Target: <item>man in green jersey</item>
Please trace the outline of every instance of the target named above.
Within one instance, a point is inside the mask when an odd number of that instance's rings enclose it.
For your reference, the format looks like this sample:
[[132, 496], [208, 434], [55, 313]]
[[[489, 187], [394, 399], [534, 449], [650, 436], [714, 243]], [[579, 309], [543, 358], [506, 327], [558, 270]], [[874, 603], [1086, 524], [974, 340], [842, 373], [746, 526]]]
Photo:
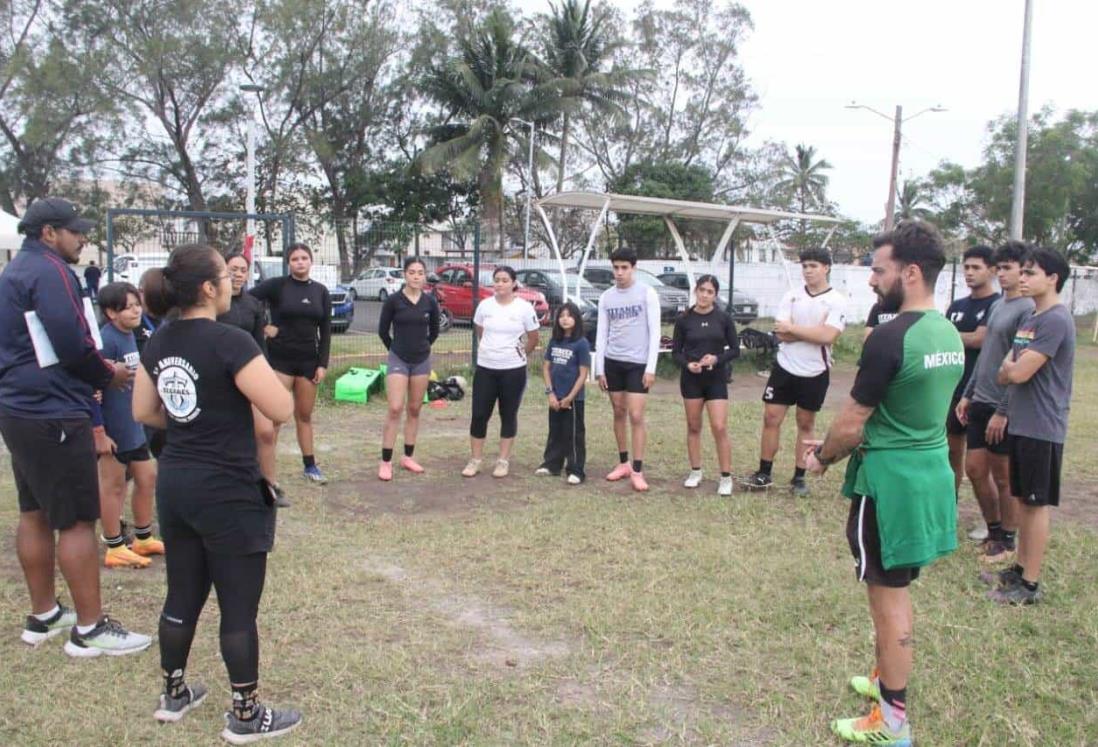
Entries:
[[913, 663], [913, 612], [907, 587], [922, 567], [957, 548], [954, 483], [944, 425], [952, 395], [964, 371], [964, 348], [957, 330], [934, 306], [934, 284], [945, 261], [940, 235], [932, 225], [921, 221], [903, 221], [874, 253], [870, 285], [880, 297], [880, 311], [899, 313], [867, 338], [851, 395], [822, 442], [815, 443], [807, 458], [808, 471], [821, 476], [830, 465], [850, 455], [843, 491], [852, 500], [847, 532], [859, 579], [866, 582], [876, 639], [876, 666], [871, 677], [855, 677], [850, 683], [858, 693], [876, 701], [868, 717], [832, 721], [832, 731], [850, 742], [911, 747], [911, 730], [906, 717], [906, 687]]

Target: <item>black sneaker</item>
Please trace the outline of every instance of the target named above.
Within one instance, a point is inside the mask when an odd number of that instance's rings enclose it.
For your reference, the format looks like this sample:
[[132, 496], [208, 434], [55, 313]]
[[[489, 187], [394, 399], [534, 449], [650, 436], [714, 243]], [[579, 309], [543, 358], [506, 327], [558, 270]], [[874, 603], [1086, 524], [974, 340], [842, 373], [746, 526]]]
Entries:
[[279, 508], [288, 508], [293, 504], [286, 498], [283, 490], [280, 486], [272, 485], [272, 489], [275, 495], [275, 506]]
[[47, 621], [42, 621], [33, 615], [28, 615], [24, 629], [21, 635], [21, 640], [29, 645], [36, 647], [47, 640], [61, 633], [69, 630], [77, 621], [76, 613], [62, 604], [58, 600], [57, 605], [59, 609], [57, 613]]
[[765, 472], [758, 471], [743, 480], [743, 486], [749, 490], [756, 490], [767, 489], [773, 485], [773, 481], [771, 475]]
[[207, 688], [200, 684], [186, 685], [184, 691], [179, 697], [173, 697], [165, 693], [160, 694], [159, 706], [153, 715], [156, 720], [165, 723], [176, 722], [182, 719], [184, 715], [201, 704], [205, 699], [208, 693]]
[[1007, 586], [1001, 587], [987, 593], [987, 598], [999, 604], [1008, 605], [1032, 605], [1038, 603], [1042, 597], [1040, 589], [1032, 590], [1027, 589], [1019, 577], [1018, 582]]
[[805, 497], [809, 495], [809, 489], [804, 477], [793, 477], [790, 484], [792, 493], [795, 497]]
[[1021, 575], [1012, 567], [996, 571], [984, 570], [979, 573], [979, 579], [988, 586], [995, 588], [1012, 586], [1021, 582]]
[[221, 734], [222, 738], [233, 744], [247, 744], [261, 739], [278, 737], [287, 734], [302, 722], [302, 714], [296, 710], [277, 710], [264, 706], [258, 706], [258, 714], [250, 720], [240, 720], [231, 712], [225, 713], [226, 725]]

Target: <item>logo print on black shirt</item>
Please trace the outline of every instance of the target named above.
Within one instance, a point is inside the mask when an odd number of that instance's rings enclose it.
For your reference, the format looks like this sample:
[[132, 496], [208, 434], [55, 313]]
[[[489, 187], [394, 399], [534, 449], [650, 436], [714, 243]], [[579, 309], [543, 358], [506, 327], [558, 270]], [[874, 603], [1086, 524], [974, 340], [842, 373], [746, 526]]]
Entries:
[[177, 422], [186, 423], [195, 419], [201, 411], [197, 402], [197, 393], [195, 381], [187, 370], [179, 366], [170, 366], [161, 370], [157, 380], [157, 389], [168, 415]]

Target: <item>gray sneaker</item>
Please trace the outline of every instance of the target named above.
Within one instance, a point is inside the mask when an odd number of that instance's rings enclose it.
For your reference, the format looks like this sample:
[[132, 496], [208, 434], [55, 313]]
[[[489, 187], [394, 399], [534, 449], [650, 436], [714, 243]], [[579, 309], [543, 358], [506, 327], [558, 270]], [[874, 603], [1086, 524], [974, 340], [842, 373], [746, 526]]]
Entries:
[[979, 579], [987, 585], [994, 588], [1007, 587], [1021, 583], [1021, 576], [1012, 567], [996, 571], [984, 570], [979, 573]]
[[208, 692], [206, 687], [198, 683], [185, 686], [184, 692], [178, 697], [173, 697], [165, 693], [160, 694], [159, 706], [153, 715], [156, 720], [163, 723], [176, 722], [182, 719], [184, 715], [201, 704], [207, 696]]
[[1038, 603], [1042, 596], [1039, 588], [1032, 591], [1026, 588], [1019, 579], [1017, 583], [988, 592], [987, 598], [999, 604], [1008, 605], [1030, 605]]
[[790, 485], [793, 496], [798, 497], [807, 497], [809, 494], [809, 490], [805, 478], [801, 477], [794, 477], [791, 481]]
[[271, 487], [275, 496], [275, 505], [279, 508], [287, 508], [291, 506], [291, 502], [287, 499], [283, 490], [280, 486], [272, 485]]
[[24, 629], [21, 635], [21, 640], [29, 645], [36, 647], [47, 640], [61, 633], [69, 630], [77, 621], [76, 613], [62, 604], [58, 600], [57, 604], [59, 608], [58, 612], [47, 621], [42, 621], [33, 615], [28, 615]]
[[277, 710], [264, 706], [258, 706], [259, 711], [254, 718], [247, 720], [238, 719], [232, 712], [225, 713], [226, 725], [221, 733], [221, 737], [232, 744], [246, 744], [264, 739], [282, 736], [296, 728], [302, 722], [302, 714], [296, 710]]
[[148, 636], [130, 632], [115, 620], [103, 615], [94, 629], [85, 634], [80, 634], [75, 624], [71, 629], [70, 638], [64, 647], [65, 653], [73, 657], [82, 658], [96, 657], [104, 654], [114, 656], [133, 654], [144, 650], [149, 647], [152, 639]]

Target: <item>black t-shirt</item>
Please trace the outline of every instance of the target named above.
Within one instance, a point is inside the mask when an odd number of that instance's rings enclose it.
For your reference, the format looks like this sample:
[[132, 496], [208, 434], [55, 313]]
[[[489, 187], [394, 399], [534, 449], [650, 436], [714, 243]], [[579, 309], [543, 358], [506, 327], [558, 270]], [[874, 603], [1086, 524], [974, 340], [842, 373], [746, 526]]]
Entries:
[[266, 315], [262, 303], [255, 297], [246, 292], [242, 292], [238, 295], [232, 297], [231, 304], [229, 311], [217, 317], [218, 322], [230, 325], [242, 329], [250, 334], [262, 350], [266, 351], [266, 344], [264, 332], [266, 321]]
[[[1001, 297], [999, 293], [994, 293], [986, 297], [975, 299], [970, 296], [957, 299], [950, 305], [945, 316], [952, 322], [959, 333], [970, 333], [987, 324], [991, 308]], [[962, 393], [975, 367], [981, 348], [971, 348], [965, 345], [965, 363], [963, 376], [954, 397], [958, 398]]]
[[252, 337], [240, 329], [206, 319], [177, 319], [159, 329], [148, 342], [142, 355], [142, 363], [156, 386], [167, 415], [167, 444], [160, 458], [161, 466], [180, 468], [208, 467], [229, 471], [251, 482], [259, 479], [251, 401], [235, 386], [235, 374], [262, 353]]
[[897, 316], [897, 312], [880, 312], [880, 303], [874, 303], [870, 310], [866, 323], [866, 328], [873, 328], [882, 324], [889, 322]]
[[414, 303], [401, 291], [388, 296], [383, 305], [380, 314], [378, 334], [384, 345], [406, 363], [414, 364], [421, 363], [429, 357], [432, 343], [438, 338], [440, 311], [437, 301], [433, 295], [421, 292], [419, 300]]
[[249, 291], [254, 297], [269, 304], [272, 324], [278, 328], [278, 334], [267, 342], [271, 357], [287, 360], [316, 360], [320, 367], [328, 368], [331, 336], [330, 324], [331, 308], [328, 290], [321, 284], [312, 280], [301, 281], [289, 276], [268, 279]]
[[677, 318], [673, 334], [672, 357], [684, 369], [689, 362], [699, 361], [703, 356], [711, 354], [717, 356], [718, 361], [715, 369], [723, 368], [728, 362], [739, 355], [739, 343], [733, 320], [728, 314], [715, 309], [709, 313], [701, 314], [691, 308]]

